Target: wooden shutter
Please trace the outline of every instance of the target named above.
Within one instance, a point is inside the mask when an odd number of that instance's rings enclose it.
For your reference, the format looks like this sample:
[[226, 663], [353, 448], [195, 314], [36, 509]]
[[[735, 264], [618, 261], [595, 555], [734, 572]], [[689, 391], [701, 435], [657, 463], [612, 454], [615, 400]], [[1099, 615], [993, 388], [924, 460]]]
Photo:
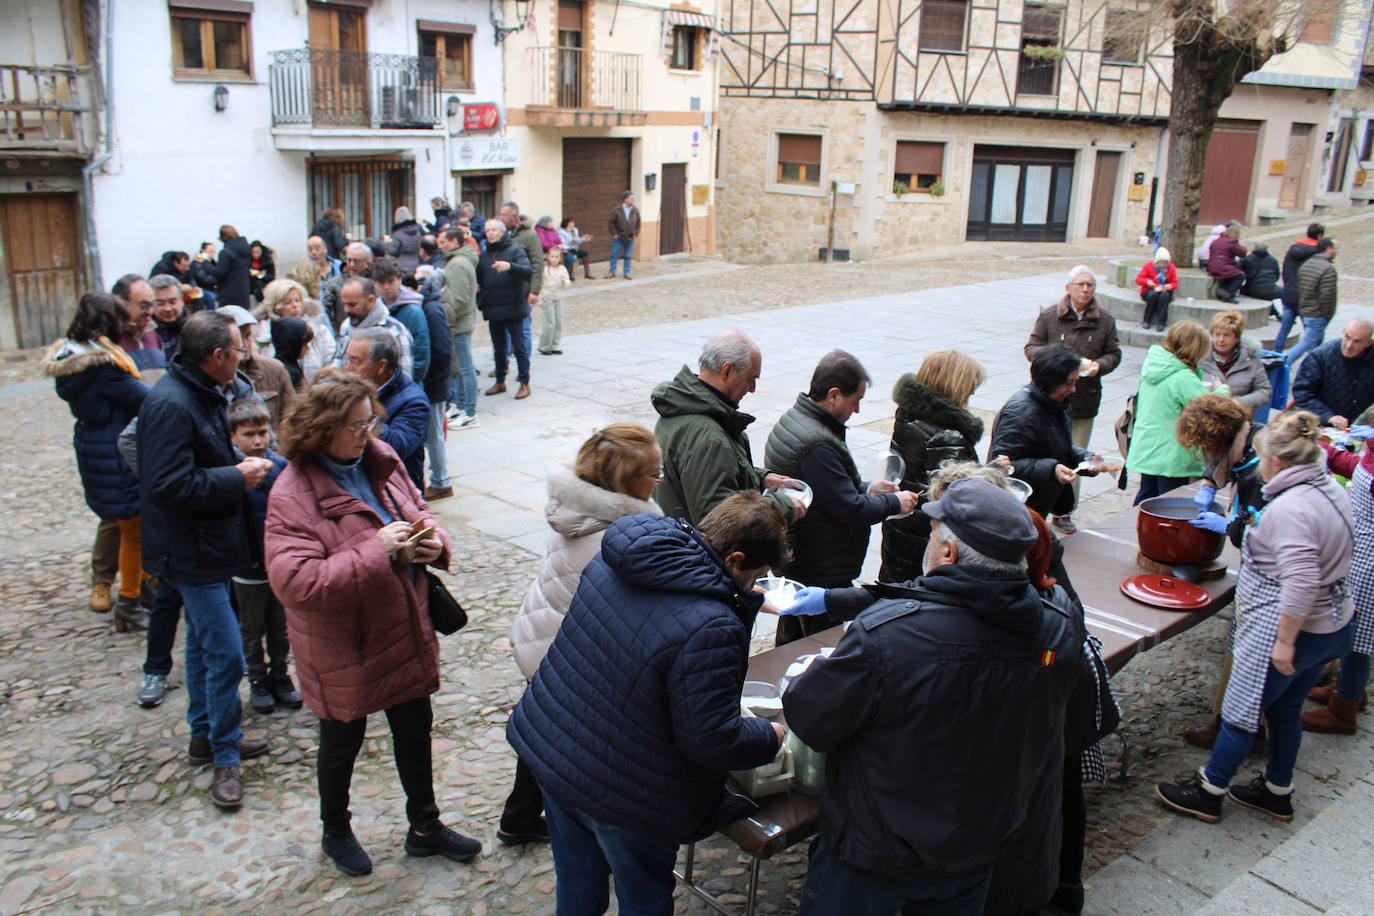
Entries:
[[778, 135], [778, 158], [780, 162], [796, 163], [819, 166], [821, 162], [822, 142], [822, 137], [817, 135], [788, 134], [784, 133]]
[[941, 175], [943, 170], [944, 144], [932, 142], [908, 141], [897, 141], [893, 172], [912, 175], [923, 174]]
[[1022, 35], [1023, 40], [1041, 41], [1057, 45], [1060, 38], [1061, 11], [1057, 8], [1040, 8], [1026, 7], [1023, 12]]
[[967, 0], [924, 0], [921, 11], [919, 38], [919, 47], [923, 50], [939, 50], [960, 51], [964, 50], [964, 35], [967, 4]]

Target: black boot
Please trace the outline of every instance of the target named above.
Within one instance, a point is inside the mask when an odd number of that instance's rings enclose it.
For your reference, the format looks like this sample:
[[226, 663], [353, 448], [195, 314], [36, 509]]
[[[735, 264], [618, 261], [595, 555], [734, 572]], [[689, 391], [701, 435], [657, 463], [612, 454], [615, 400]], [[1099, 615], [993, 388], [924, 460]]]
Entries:
[[373, 866], [370, 858], [357, 841], [351, 829], [346, 828], [341, 832], [332, 833], [328, 832], [323, 834], [321, 843], [322, 849], [341, 871], [350, 876], [360, 876], [370, 874]]
[[273, 712], [275, 707], [275, 699], [271, 682], [265, 678], [251, 680], [250, 687], [251, 703], [255, 711], [261, 714], [269, 714]]
[[303, 704], [302, 697], [296, 689], [289, 675], [284, 672], [273, 676], [271, 682], [271, 689], [277, 703], [289, 709], [300, 709]]

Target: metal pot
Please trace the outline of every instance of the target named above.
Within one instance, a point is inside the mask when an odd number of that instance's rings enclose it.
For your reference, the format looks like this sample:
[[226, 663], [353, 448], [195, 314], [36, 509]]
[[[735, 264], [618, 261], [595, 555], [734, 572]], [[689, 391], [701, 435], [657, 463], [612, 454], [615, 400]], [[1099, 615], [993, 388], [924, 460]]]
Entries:
[[789, 732], [785, 740], [785, 745], [791, 754], [792, 764], [794, 774], [792, 784], [797, 791], [805, 795], [818, 796], [823, 792], [825, 785], [825, 754], [813, 750], [796, 737], [795, 733]]
[[[1137, 521], [1138, 546], [1142, 553], [1151, 560], [1171, 566], [1184, 565], [1208, 565], [1220, 555], [1225, 545], [1225, 536], [1193, 526], [1188, 521], [1198, 516], [1198, 510], [1190, 497], [1162, 496], [1148, 499], [1140, 503]], [[1214, 502], [1210, 511], [1224, 513], [1223, 507]]]

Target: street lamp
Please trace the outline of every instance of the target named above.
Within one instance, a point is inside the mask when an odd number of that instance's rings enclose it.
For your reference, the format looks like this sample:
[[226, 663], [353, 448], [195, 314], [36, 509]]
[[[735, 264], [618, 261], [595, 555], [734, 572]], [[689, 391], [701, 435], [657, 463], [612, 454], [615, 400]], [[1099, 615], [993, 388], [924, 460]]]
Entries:
[[461, 107], [461, 101], [457, 95], [450, 95], [446, 102], [446, 111], [449, 118], [455, 117], [459, 114]]
[[229, 92], [226, 86], [220, 84], [215, 86], [213, 93], [213, 103], [215, 112], [220, 113], [224, 112], [227, 107]]

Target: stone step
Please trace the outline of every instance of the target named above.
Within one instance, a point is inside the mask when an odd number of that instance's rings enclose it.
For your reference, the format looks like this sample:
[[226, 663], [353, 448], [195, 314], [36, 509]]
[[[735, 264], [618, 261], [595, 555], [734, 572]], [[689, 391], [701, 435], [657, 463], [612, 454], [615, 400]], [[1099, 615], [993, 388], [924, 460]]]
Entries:
[[[1154, 344], [1163, 345], [1166, 332], [1145, 329], [1140, 326], [1138, 321], [1124, 323], [1118, 320], [1117, 330], [1119, 344], [1146, 348]], [[1263, 349], [1273, 349], [1278, 325], [1274, 323], [1264, 330], [1247, 330], [1246, 340], [1257, 341]], [[1171, 307], [1171, 323], [1174, 318]], [[1293, 338], [1290, 334], [1290, 343]]]
[[[1209, 299], [1215, 296], [1214, 281], [1198, 268], [1179, 268], [1178, 272], [1179, 288], [1175, 291], [1177, 297], [1191, 297], [1199, 299]], [[1145, 262], [1144, 257], [1111, 260], [1108, 275], [1109, 283], [1132, 290], [1137, 289], [1135, 278]]]
[[[1193, 320], [1208, 328], [1215, 315], [1222, 311], [1233, 310], [1238, 312], [1244, 317], [1246, 331], [1262, 330], [1269, 322], [1269, 302], [1242, 296], [1238, 298], [1237, 304], [1233, 305], [1215, 300], [1176, 296], [1169, 307], [1169, 319], [1171, 323], [1183, 319]], [[1100, 285], [1095, 292], [1100, 305], [1105, 308], [1120, 322], [1139, 322], [1143, 317], [1145, 305], [1136, 288], [1128, 288], [1110, 285]]]

